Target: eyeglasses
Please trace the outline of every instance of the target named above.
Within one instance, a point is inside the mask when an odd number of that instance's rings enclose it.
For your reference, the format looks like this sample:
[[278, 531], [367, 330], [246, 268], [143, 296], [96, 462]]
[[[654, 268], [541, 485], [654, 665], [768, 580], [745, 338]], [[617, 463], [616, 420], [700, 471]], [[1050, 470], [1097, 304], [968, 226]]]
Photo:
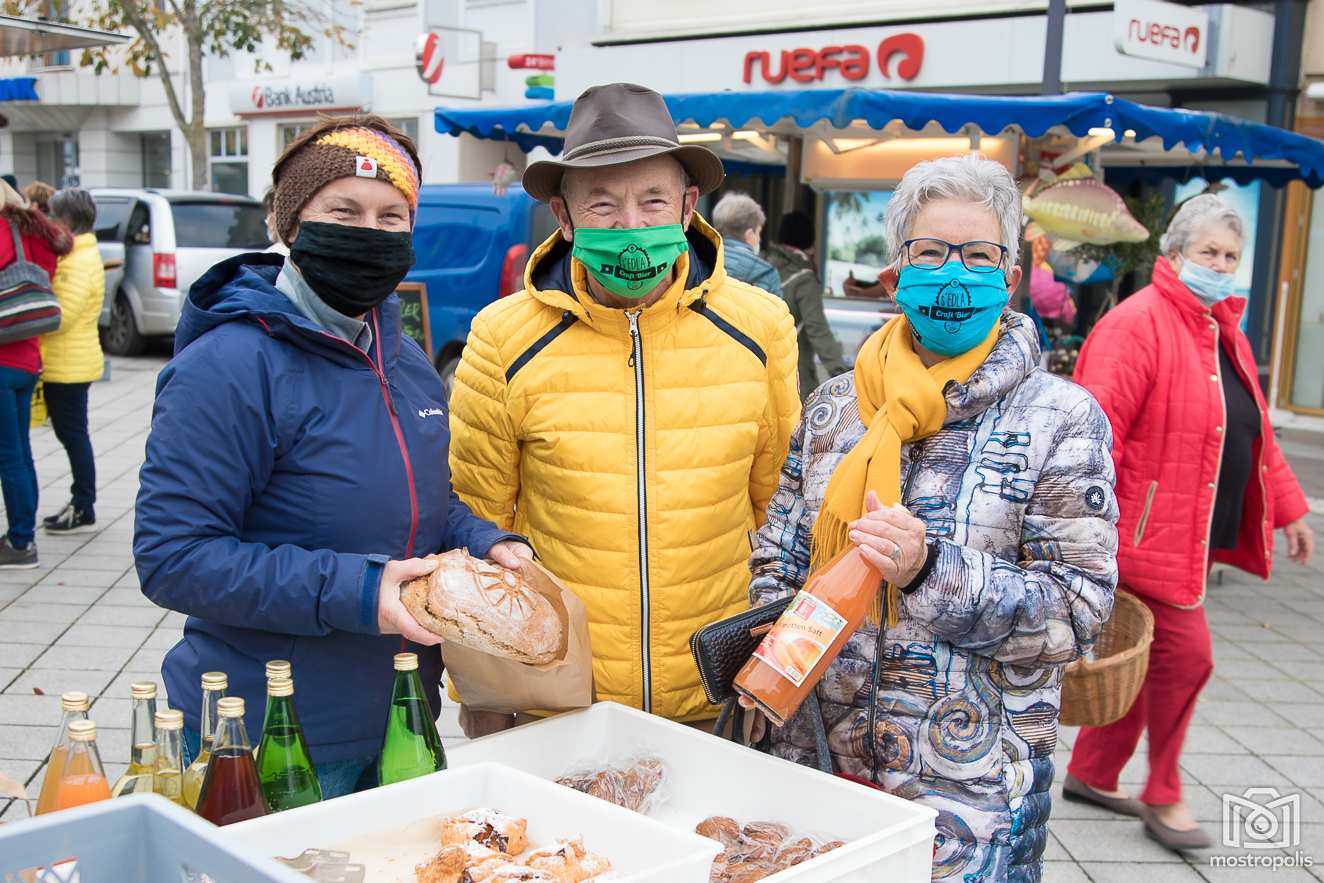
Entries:
[[908, 263], [920, 269], [933, 270], [940, 268], [946, 264], [954, 252], [958, 254], [963, 265], [973, 273], [991, 273], [1002, 269], [1008, 255], [1007, 247], [995, 242], [981, 241], [972, 241], [956, 244], [933, 238], [916, 238], [901, 243]]

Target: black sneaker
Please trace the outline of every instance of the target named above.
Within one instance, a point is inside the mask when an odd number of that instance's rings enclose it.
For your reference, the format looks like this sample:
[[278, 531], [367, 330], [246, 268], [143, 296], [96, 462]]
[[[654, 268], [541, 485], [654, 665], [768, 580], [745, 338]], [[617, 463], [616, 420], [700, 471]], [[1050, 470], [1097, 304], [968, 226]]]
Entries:
[[9, 538], [5, 536], [0, 541], [0, 569], [19, 570], [34, 569], [38, 567], [38, 554], [35, 542], [31, 543], [24, 549], [18, 549], [13, 546]]
[[90, 531], [95, 529], [95, 518], [91, 515], [76, 509], [71, 501], [58, 514], [43, 519], [43, 528], [47, 533], [56, 534], [72, 534]]

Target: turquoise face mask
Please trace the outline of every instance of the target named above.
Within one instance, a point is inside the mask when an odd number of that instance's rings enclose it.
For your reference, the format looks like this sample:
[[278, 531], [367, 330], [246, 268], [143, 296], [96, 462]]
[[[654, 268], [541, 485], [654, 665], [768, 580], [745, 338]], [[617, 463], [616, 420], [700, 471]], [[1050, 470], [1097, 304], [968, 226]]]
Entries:
[[1184, 262], [1178, 278], [1207, 306], [1212, 306], [1234, 294], [1235, 274], [1219, 272], [1197, 264], [1187, 258]]
[[941, 267], [925, 268], [906, 264], [899, 272], [896, 300], [921, 345], [934, 352], [947, 356], [956, 356], [971, 350], [987, 337], [1009, 300], [1005, 276], [1001, 271], [979, 273], [969, 270], [958, 257], [954, 256]]
[[575, 228], [572, 254], [605, 289], [615, 295], [634, 300], [643, 298], [671, 273], [677, 258], [689, 249], [684, 228], [679, 223], [639, 228]]

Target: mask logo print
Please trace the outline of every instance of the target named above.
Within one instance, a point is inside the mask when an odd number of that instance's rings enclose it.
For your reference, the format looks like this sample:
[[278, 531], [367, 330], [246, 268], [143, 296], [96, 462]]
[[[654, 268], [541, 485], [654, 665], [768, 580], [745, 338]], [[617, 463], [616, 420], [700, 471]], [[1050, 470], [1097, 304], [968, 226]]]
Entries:
[[669, 262], [665, 261], [653, 264], [647, 251], [637, 244], [631, 243], [617, 255], [615, 264], [602, 264], [601, 273], [615, 277], [625, 282], [629, 289], [638, 290], [647, 282], [656, 278], [666, 271]]
[[932, 306], [927, 309], [927, 315], [936, 322], [943, 322], [943, 329], [949, 333], [956, 333], [960, 331], [962, 323], [971, 318], [975, 311], [972, 305], [972, 297], [966, 286], [960, 280], [949, 280], [939, 291]]

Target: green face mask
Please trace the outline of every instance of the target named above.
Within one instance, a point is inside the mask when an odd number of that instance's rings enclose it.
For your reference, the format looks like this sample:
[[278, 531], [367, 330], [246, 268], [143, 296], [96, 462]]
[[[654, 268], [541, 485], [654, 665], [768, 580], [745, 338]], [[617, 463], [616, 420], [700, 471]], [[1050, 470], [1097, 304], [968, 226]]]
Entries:
[[605, 289], [617, 296], [639, 300], [653, 290], [661, 280], [671, 273], [676, 259], [689, 249], [684, 230], [680, 223], [640, 228], [577, 228], [574, 232], [572, 254]]

